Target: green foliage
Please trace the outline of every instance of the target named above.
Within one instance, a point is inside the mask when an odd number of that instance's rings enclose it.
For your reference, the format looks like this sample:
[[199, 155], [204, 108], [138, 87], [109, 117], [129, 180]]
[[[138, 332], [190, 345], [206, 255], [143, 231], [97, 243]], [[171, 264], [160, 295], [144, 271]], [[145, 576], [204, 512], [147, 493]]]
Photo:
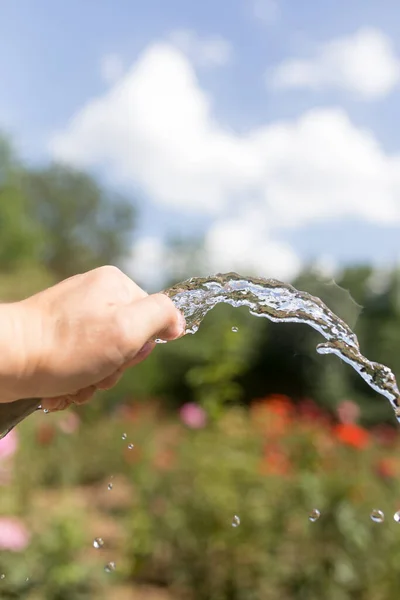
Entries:
[[[346, 444], [324, 418], [302, 412], [297, 414], [282, 400], [273, 398], [248, 411], [237, 408], [221, 411], [219, 418], [202, 430], [189, 430], [172, 418], [166, 419], [151, 406], [124, 407], [122, 415], [98, 420], [89, 427], [82, 424], [74, 434], [65, 434], [61, 425], [68, 415], [38, 415], [20, 427], [21, 445], [14, 470], [14, 482], [3, 489], [3, 510], [24, 517], [32, 530], [32, 541], [24, 553], [1, 553], [0, 569], [7, 577], [1, 584], [6, 599], [16, 593], [39, 600], [103, 597], [98, 586], [104, 586], [105, 598], [118, 597], [115, 586], [120, 582], [167, 587], [175, 600], [265, 600], [337, 600], [394, 600], [400, 594], [397, 565], [400, 555], [399, 525], [391, 517], [399, 507], [399, 441], [385, 447], [374, 434], [350, 427]], [[383, 524], [372, 523], [370, 513], [374, 507], [385, 511], [386, 518]], [[117, 563], [116, 578], [105, 576], [102, 568], [110, 559]], [[90, 551], [93, 537], [100, 535], [105, 541], [104, 551]], [[307, 518], [313, 507], [321, 510], [321, 517], [313, 524]], [[233, 516], [240, 516], [240, 526], [232, 528]], [[112, 532], [115, 528], [122, 532], [118, 540]], [[106, 490], [112, 476], [113, 491]], [[136, 446], [130, 451], [126, 445], [132, 441]]]
[[39, 258], [40, 241], [38, 224], [30, 219], [27, 213], [28, 208], [26, 198], [23, 193], [21, 186], [22, 171], [15, 159], [11, 148], [4, 139], [0, 137], [0, 263], [2, 272], [8, 273], [35, 263]]
[[116, 195], [106, 192], [89, 175], [58, 165], [53, 165], [47, 169], [25, 173], [24, 182], [24, 192], [28, 202], [31, 216], [40, 224], [43, 238], [41, 261], [60, 279], [105, 264], [114, 264], [122, 259], [129, 249], [134, 223], [134, 212], [132, 203]]
[[81, 600], [91, 598], [93, 593], [100, 588], [102, 577], [101, 571], [96, 572], [89, 560], [80, 561], [78, 553], [82, 548], [85, 541], [84, 528], [84, 522], [81, 515], [74, 513], [63, 506], [63, 512], [55, 515], [50, 519], [43, 513], [39, 513], [41, 521], [38, 531], [34, 532], [28, 548], [24, 553], [24, 559], [22, 565], [20, 554], [12, 552], [0, 551], [0, 572], [4, 575], [4, 579], [0, 581], [1, 598], [10, 599], [22, 597], [33, 600], [45, 599], [58, 600], [68, 600], [72, 599]]
[[[281, 599], [286, 600], [354, 599], [396, 598], [400, 591], [399, 583], [392, 574], [400, 549], [397, 524], [389, 521], [381, 526], [370, 521], [369, 514], [374, 506], [394, 511], [395, 504], [388, 502], [387, 489], [380, 485], [371, 471], [373, 460], [370, 454], [335, 446], [331, 456], [324, 457], [318, 438], [318, 429], [290, 428], [287, 438], [279, 439], [279, 451], [291, 460], [291, 473], [262, 472], [262, 447], [260, 439], [243, 414], [234, 411], [226, 414], [217, 428], [182, 436], [175, 447], [175, 459], [168, 469], [160, 468], [155, 476], [149, 475], [151, 463], [133, 475], [138, 493], [127, 524], [133, 577], [168, 585], [173, 591], [173, 597], [222, 600]], [[308, 514], [316, 505], [323, 515], [316, 523], [309, 523]], [[232, 528], [233, 515], [240, 515], [241, 527]], [[334, 461], [328, 469], [329, 459]]]

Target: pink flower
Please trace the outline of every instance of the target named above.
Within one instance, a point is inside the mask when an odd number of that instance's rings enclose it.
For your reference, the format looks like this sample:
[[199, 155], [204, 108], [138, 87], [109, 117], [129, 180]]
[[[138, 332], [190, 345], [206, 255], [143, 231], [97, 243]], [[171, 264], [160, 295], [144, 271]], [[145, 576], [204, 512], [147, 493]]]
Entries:
[[202, 428], [206, 425], [207, 419], [206, 413], [202, 407], [195, 403], [186, 403], [181, 407], [180, 412], [180, 417], [183, 423], [189, 427], [194, 429], [198, 429]]
[[15, 453], [18, 447], [18, 437], [17, 433], [14, 428], [10, 433], [0, 440], [0, 461], [1, 461], [10, 457]]
[[0, 517], [0, 550], [19, 552], [25, 549], [29, 543], [30, 535], [24, 524], [18, 519], [10, 517]]
[[80, 424], [80, 420], [78, 416], [75, 412], [71, 411], [63, 415], [63, 416], [58, 423], [60, 430], [67, 434], [71, 434], [75, 433], [78, 429]]
[[359, 417], [360, 413], [360, 409], [358, 405], [353, 402], [349, 400], [344, 400], [339, 404], [337, 411], [340, 422], [344, 424], [351, 424], [356, 423]]

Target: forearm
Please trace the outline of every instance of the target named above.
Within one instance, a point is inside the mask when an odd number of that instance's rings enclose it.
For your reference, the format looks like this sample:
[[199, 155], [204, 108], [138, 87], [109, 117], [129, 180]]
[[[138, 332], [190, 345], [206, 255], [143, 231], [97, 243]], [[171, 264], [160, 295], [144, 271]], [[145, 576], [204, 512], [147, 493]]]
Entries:
[[25, 388], [26, 378], [29, 371], [29, 363], [33, 357], [29, 356], [29, 345], [26, 343], [27, 333], [24, 327], [27, 320], [23, 303], [11, 303], [7, 304], [0, 304], [0, 403], [15, 401], [22, 397], [22, 392]]

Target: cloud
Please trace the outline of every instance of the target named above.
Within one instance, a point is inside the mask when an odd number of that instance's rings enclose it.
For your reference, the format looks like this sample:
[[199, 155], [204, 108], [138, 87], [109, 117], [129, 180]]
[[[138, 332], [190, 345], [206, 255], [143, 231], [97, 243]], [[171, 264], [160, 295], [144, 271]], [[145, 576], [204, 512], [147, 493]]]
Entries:
[[213, 115], [211, 99], [200, 87], [194, 70], [186, 56], [169, 44], [155, 44], [147, 49], [119, 81], [103, 95], [90, 101], [75, 114], [65, 128], [52, 137], [50, 147], [53, 157], [83, 168], [102, 167], [115, 181], [141, 188], [155, 203], [194, 213], [207, 213], [220, 220], [228, 213], [255, 204], [267, 220], [269, 229], [301, 227], [307, 224], [348, 217], [389, 225], [400, 222], [400, 155], [385, 153], [371, 132], [356, 127], [341, 109], [317, 109], [309, 111], [295, 119], [278, 121], [238, 134], [220, 124]]
[[400, 63], [390, 40], [385, 34], [378, 30], [370, 28], [361, 29], [352, 35], [334, 40], [321, 45], [317, 50], [314, 57], [307, 59], [292, 58], [285, 61], [273, 70], [272, 76], [267, 75], [267, 85], [280, 89], [309, 89], [317, 91], [335, 89], [343, 90], [355, 94], [358, 98], [368, 101], [377, 100], [386, 96], [398, 85], [400, 76]]
[[169, 39], [170, 43], [187, 56], [188, 59], [195, 65], [201, 67], [220, 67], [226, 65], [231, 59], [233, 52], [231, 44], [226, 40], [220, 36], [214, 36], [202, 38], [195, 31], [184, 29], [174, 31], [170, 34]]
[[188, 276], [188, 266], [192, 269], [190, 276], [205, 276], [213, 273], [235, 271], [245, 275], [252, 275], [291, 281], [301, 270], [301, 260], [289, 245], [276, 239], [271, 235], [265, 222], [265, 215], [259, 211], [251, 211], [236, 217], [227, 217], [214, 221], [205, 234], [204, 243], [197, 257], [196, 265], [188, 265], [188, 261], [181, 260], [174, 250], [159, 237], [144, 236], [135, 243], [130, 260], [126, 263], [126, 271], [146, 289], [161, 289], [171, 277]]
[[120, 56], [116, 54], [108, 54], [101, 59], [100, 66], [100, 75], [104, 82], [108, 84], [112, 84], [122, 77], [124, 71], [124, 67], [123, 62]]
[[222, 219], [214, 222], [206, 234], [205, 241], [205, 272], [219, 272], [236, 271], [243, 274], [288, 280], [292, 280], [298, 273], [301, 267], [300, 259], [288, 244], [278, 241], [272, 237], [265, 222], [265, 214], [259, 211], [246, 213], [239, 217]]
[[150, 236], [143, 236], [136, 241], [132, 249], [132, 254], [124, 266], [126, 271], [141, 285], [149, 289], [161, 289], [164, 283], [164, 279], [166, 271], [166, 262], [165, 258], [168, 250], [161, 238]]

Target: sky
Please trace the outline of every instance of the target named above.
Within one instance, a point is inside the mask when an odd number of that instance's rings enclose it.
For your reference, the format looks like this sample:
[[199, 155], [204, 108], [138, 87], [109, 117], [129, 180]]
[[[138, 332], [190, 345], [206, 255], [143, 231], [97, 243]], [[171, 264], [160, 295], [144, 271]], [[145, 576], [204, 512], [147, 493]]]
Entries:
[[0, 0], [0, 129], [11, 136], [20, 154], [33, 165], [57, 160], [91, 172], [105, 184], [124, 193], [140, 206], [141, 217], [129, 267], [133, 275], [150, 284], [161, 280], [168, 257], [166, 242], [171, 236], [202, 237], [205, 272], [235, 271], [290, 280], [310, 261], [327, 271], [348, 264], [367, 262], [391, 268], [399, 259], [400, 187], [400, 13], [397, 0], [307, 0], [204, 0], [197, 2], [186, 0], [70, 0], [62, 3], [51, 0]]

